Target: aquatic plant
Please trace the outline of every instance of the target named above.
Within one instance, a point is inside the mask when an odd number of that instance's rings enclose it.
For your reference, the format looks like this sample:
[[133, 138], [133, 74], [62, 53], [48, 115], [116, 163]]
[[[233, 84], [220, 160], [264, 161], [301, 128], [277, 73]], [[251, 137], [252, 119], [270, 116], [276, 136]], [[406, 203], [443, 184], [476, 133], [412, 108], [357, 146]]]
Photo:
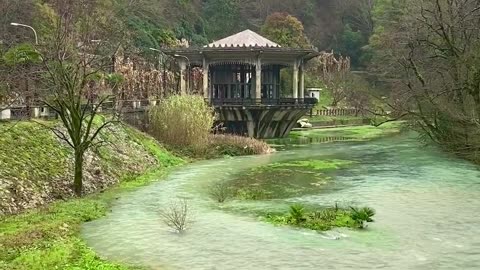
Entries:
[[209, 193], [211, 197], [219, 203], [223, 203], [224, 202], [230, 197], [231, 197], [232, 193], [229, 186], [227, 182], [218, 182], [216, 183], [215, 183], [209, 187]]
[[307, 220], [306, 219], [304, 216], [305, 212], [305, 208], [300, 204], [297, 204], [290, 206], [289, 214], [291, 218], [291, 219], [295, 224], [299, 224]]
[[329, 173], [342, 168], [355, 164], [354, 161], [334, 159], [312, 159], [310, 160], [304, 160], [284, 162], [279, 162], [253, 168], [246, 172], [239, 174], [229, 182], [234, 195], [237, 199], [244, 200], [263, 200], [296, 197], [309, 194], [318, 194], [326, 189], [330, 185], [334, 183]]
[[180, 199], [175, 201], [174, 201], [168, 206], [166, 208], [159, 211], [161, 217], [164, 223], [169, 227], [175, 230], [176, 232], [181, 233], [185, 231], [192, 221], [189, 218], [189, 210], [188, 203], [186, 199]]
[[343, 208], [339, 207], [337, 204], [333, 207], [326, 208], [315, 210], [307, 211], [305, 207], [301, 204], [298, 204], [290, 206], [288, 213], [268, 213], [263, 216], [266, 221], [276, 225], [286, 225], [304, 228], [319, 231], [326, 231], [336, 227], [344, 227], [358, 229], [365, 228], [365, 223], [374, 221], [372, 218], [376, 212], [371, 208], [366, 207], [360, 208], [351, 207]]
[[350, 216], [355, 222], [358, 226], [359, 228], [363, 228], [365, 227], [365, 223], [375, 221], [371, 218], [375, 215], [375, 210], [371, 208], [367, 207], [360, 208], [350, 207], [351, 211]]

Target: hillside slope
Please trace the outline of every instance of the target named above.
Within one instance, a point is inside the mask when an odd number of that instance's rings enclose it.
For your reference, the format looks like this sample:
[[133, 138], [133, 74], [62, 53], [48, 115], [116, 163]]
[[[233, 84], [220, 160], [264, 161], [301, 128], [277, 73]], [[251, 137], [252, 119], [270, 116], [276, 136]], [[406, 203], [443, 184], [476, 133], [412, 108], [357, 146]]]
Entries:
[[[65, 143], [58, 140], [48, 128], [43, 125], [57, 125], [57, 122], [44, 122], [40, 124], [32, 122], [21, 122], [17, 123], [1, 123], [0, 131], [0, 215], [16, 213], [43, 205], [56, 200], [63, 200], [74, 196], [71, 187], [73, 179], [72, 172], [72, 151]], [[84, 189], [86, 193], [102, 190], [117, 183], [122, 179], [128, 181], [128, 179], [158, 166], [167, 167], [178, 164], [181, 160], [164, 150], [151, 138], [130, 127], [120, 124], [116, 124], [103, 131], [100, 138], [104, 143], [99, 147], [88, 152], [85, 159]]]

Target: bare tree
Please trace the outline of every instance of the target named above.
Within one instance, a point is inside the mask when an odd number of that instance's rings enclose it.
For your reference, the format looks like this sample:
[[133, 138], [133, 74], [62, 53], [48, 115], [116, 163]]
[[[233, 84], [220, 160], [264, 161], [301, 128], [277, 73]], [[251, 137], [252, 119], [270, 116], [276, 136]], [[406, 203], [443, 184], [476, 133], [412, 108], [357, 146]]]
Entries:
[[41, 101], [58, 115], [63, 125], [59, 127], [50, 127], [55, 135], [66, 143], [74, 150], [74, 173], [73, 190], [77, 196], [81, 196], [83, 188], [83, 171], [84, 157], [87, 150], [101, 143], [97, 139], [98, 135], [107, 127], [117, 120], [117, 114], [103, 115], [103, 119], [99, 119], [102, 107], [111, 96], [111, 85], [105, 84], [100, 87], [95, 87], [101, 77], [110, 70], [112, 65], [112, 58], [121, 43], [122, 29], [115, 19], [114, 10], [109, 13], [104, 13], [105, 8], [100, 8], [103, 2], [95, 0], [81, 0], [75, 1], [55, 0], [49, 7], [56, 13], [48, 26], [52, 35], [44, 39], [46, 46], [41, 46], [42, 54], [42, 73], [40, 77], [43, 88], [42, 94], [40, 95]]
[[159, 212], [162, 219], [165, 224], [179, 233], [181, 233], [185, 231], [191, 223], [188, 202], [186, 199], [179, 199], [172, 202], [167, 207], [163, 209]]
[[[480, 57], [478, 53], [480, 49], [480, 2], [476, 0], [430, 0], [416, 1], [410, 0], [399, 14], [403, 14], [402, 23], [382, 35], [387, 39], [395, 42], [385, 42], [384, 54], [390, 57], [389, 69], [397, 73], [398, 83], [395, 88], [394, 98], [390, 99], [388, 105], [395, 110], [404, 112], [399, 115], [409, 114], [414, 120], [415, 126], [426, 136], [436, 142], [457, 153], [470, 155], [480, 151], [480, 74]], [[390, 67], [396, 66], [396, 70]]]

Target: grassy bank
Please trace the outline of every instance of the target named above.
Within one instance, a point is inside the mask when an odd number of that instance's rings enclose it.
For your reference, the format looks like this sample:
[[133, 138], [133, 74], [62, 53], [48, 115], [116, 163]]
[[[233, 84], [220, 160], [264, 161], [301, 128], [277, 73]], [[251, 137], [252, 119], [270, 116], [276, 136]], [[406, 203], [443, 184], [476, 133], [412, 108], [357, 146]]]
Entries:
[[268, 143], [276, 148], [280, 149], [287, 146], [289, 147], [301, 145], [342, 141], [366, 141], [400, 133], [404, 128], [404, 122], [397, 121], [399, 122], [389, 122], [377, 127], [369, 125], [349, 127], [328, 128], [318, 129], [311, 129], [291, 132], [288, 138], [266, 140]]
[[[0, 169], [0, 177], [2, 184], [2, 198], [20, 210], [27, 208], [37, 208], [17, 215], [1, 216], [0, 227], [0, 269], [34, 270], [39, 269], [139, 269], [105, 261], [99, 258], [79, 237], [80, 224], [105, 216], [112, 204], [122, 192], [134, 189], [161, 178], [175, 166], [183, 163], [182, 159], [174, 156], [164, 149], [152, 138], [129, 127], [118, 125], [111, 127], [101, 138], [108, 143], [103, 147], [88, 154], [86, 181], [88, 191], [93, 193], [83, 198], [72, 198], [69, 189], [70, 150], [57, 141], [50, 131], [37, 124], [29, 122], [20, 122], [13, 127], [8, 124], [2, 124], [2, 135], [0, 141], [0, 161], [3, 166]], [[35, 204], [25, 205], [26, 198], [30, 193], [37, 197]], [[6, 203], [2, 200], [2, 207], [7, 211]]]
[[339, 137], [350, 140], [354, 140], [358, 141], [367, 140], [373, 139], [392, 134], [395, 134], [400, 132], [402, 128], [403, 122], [390, 122], [382, 125], [378, 127], [367, 125], [363, 126], [349, 127], [334, 128], [324, 129], [313, 129], [302, 131], [294, 131], [290, 133], [289, 138], [302, 138], [319, 139], [333, 137]]

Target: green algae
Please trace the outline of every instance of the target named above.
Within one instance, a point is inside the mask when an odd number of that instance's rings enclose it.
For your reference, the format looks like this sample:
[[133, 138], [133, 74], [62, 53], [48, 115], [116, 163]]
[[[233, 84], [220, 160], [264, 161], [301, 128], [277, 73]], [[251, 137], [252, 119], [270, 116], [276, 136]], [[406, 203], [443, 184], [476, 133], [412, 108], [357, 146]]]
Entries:
[[338, 170], [355, 164], [354, 161], [335, 159], [327, 159], [323, 160], [304, 160], [274, 163], [268, 165], [256, 167], [247, 172], [237, 176], [228, 182], [231, 192], [235, 198], [242, 200], [263, 200], [288, 198], [311, 194], [316, 194], [323, 191], [327, 187], [333, 184], [333, 177], [332, 173]]

